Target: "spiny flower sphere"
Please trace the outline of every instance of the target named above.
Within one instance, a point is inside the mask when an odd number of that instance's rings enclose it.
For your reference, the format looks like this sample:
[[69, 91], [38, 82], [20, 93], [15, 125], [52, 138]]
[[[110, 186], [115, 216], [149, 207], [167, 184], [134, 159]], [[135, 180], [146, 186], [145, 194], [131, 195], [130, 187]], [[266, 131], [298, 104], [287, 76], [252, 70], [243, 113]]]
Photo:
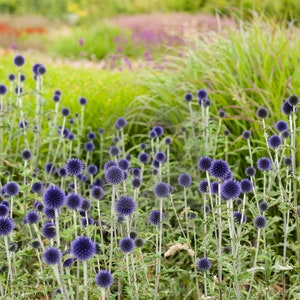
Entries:
[[73, 193], [71, 193], [66, 196], [65, 205], [71, 210], [75, 210], [79, 208], [81, 206], [82, 202], [82, 198], [79, 194]]
[[112, 146], [111, 148], [110, 146], [109, 152], [112, 157], [117, 156], [120, 154], [120, 150], [118, 146]]
[[4, 187], [4, 191], [6, 195], [6, 196], [11, 197], [16, 196], [19, 192], [19, 185], [15, 182], [14, 181], [7, 183]]
[[130, 165], [130, 162], [126, 159], [120, 159], [118, 162], [118, 166], [123, 170], [125, 171], [129, 169]]
[[205, 258], [200, 258], [197, 262], [196, 264], [199, 271], [200, 270], [201, 272], [208, 271], [211, 267], [211, 263], [208, 259], [204, 257]]
[[208, 193], [209, 191], [208, 181], [206, 180], [201, 180], [198, 185], [198, 191], [201, 193]]
[[144, 152], [143, 152], [139, 154], [138, 157], [139, 161], [143, 164], [144, 164], [148, 163], [150, 159], [150, 155], [148, 153]]
[[115, 128], [119, 128], [117, 129], [125, 127], [127, 123], [125, 119], [122, 117], [121, 117], [117, 119], [115, 123]]
[[44, 193], [43, 198], [44, 203], [48, 208], [57, 209], [61, 207], [64, 203], [65, 199], [65, 195], [63, 191], [58, 187], [55, 184], [54, 186], [50, 186]]
[[281, 146], [282, 142], [281, 138], [279, 138], [281, 137], [277, 135], [273, 135], [269, 137], [268, 142], [269, 146], [272, 148], [279, 148], [277, 147]]
[[117, 166], [113, 166], [106, 170], [105, 174], [105, 178], [107, 182], [113, 185], [116, 185], [121, 183], [125, 179], [125, 175], [123, 170], [119, 167]]
[[134, 189], [140, 188], [142, 184], [142, 182], [140, 178], [136, 177], [132, 179], [131, 184]]
[[81, 174], [84, 168], [84, 163], [80, 160], [77, 158], [72, 158], [68, 160], [65, 166], [66, 172], [67, 170], [68, 175], [75, 176]]
[[229, 180], [224, 181], [221, 185], [221, 194], [224, 199], [227, 200], [231, 199], [236, 198], [240, 195], [241, 191], [241, 187], [240, 183], [234, 180], [229, 179]]
[[207, 156], [205, 156], [201, 157], [198, 161], [198, 169], [201, 171], [209, 171], [209, 168], [210, 170], [212, 164], [212, 160], [211, 158]]
[[33, 224], [38, 223], [39, 219], [40, 221], [40, 216], [36, 211], [32, 210], [33, 211], [28, 212], [26, 216], [25, 217], [26, 222], [29, 224]]
[[42, 229], [42, 233], [44, 237], [48, 239], [52, 239], [52, 238], [56, 237], [56, 233], [55, 224], [51, 222], [47, 222], [43, 225]]
[[297, 106], [299, 102], [299, 98], [295, 95], [291, 95], [288, 99], [289, 104], [292, 106]]
[[99, 271], [95, 278], [95, 281], [98, 287], [99, 286], [101, 288], [107, 288], [111, 286], [113, 282], [114, 279], [112, 275], [109, 271], [104, 270], [100, 270], [102, 271]]
[[63, 263], [63, 268], [67, 268], [71, 267], [76, 259], [74, 258], [70, 258], [66, 259]]
[[206, 90], [205, 89], [201, 89], [197, 91], [197, 95], [198, 99], [206, 99], [208, 96], [208, 94]]
[[32, 154], [30, 150], [26, 149], [22, 151], [21, 155], [23, 160], [30, 160], [32, 156]]
[[46, 249], [45, 250], [43, 254], [43, 258], [46, 264], [51, 265], [59, 264], [61, 260], [62, 255], [59, 249], [55, 247], [50, 247]]
[[156, 184], [154, 188], [154, 192], [157, 197], [162, 198], [168, 197], [169, 193], [170, 193], [170, 189], [169, 185], [163, 182], [160, 182]]
[[99, 186], [94, 186], [91, 190], [91, 194], [92, 198], [97, 199], [95, 200], [100, 200], [104, 198], [105, 194], [104, 190]]
[[269, 209], [269, 205], [266, 201], [262, 201], [260, 202], [259, 203], [259, 210], [262, 212], [264, 212], [268, 210]]
[[255, 167], [251, 166], [250, 166], [246, 168], [245, 172], [246, 176], [252, 177], [256, 175], [256, 171]]
[[191, 185], [192, 181], [192, 179], [190, 175], [188, 174], [181, 174], [180, 176], [179, 174], [178, 180], [178, 184], [183, 187], [187, 187]]
[[238, 224], [241, 225], [242, 223], [246, 223], [247, 222], [247, 218], [243, 213], [243, 219], [242, 217], [242, 213], [238, 211], [234, 212], [233, 213], [233, 217]]
[[[160, 223], [161, 218], [160, 215], [160, 211], [158, 210], [153, 210], [149, 213], [148, 218], [148, 222], [153, 225], [156, 226], [158, 226]], [[162, 215], [162, 220], [164, 217], [164, 215]]]
[[132, 252], [134, 250], [135, 246], [134, 241], [130, 238], [122, 238], [119, 243], [119, 247], [122, 252], [127, 253]]
[[263, 158], [259, 158], [257, 162], [257, 168], [261, 171], [267, 171], [271, 170], [272, 166], [272, 163], [270, 159], [266, 157], [261, 157]]
[[92, 152], [95, 148], [95, 146], [93, 142], [91, 141], [87, 142], [84, 144], [84, 147], [85, 151], [90, 152]]
[[82, 260], [87, 260], [91, 258], [95, 255], [96, 251], [96, 245], [89, 237], [85, 236], [80, 236], [78, 237], [72, 241], [71, 246], [71, 252], [77, 259]]
[[156, 153], [154, 157], [154, 159], [158, 161], [160, 163], [164, 163], [166, 160], [166, 154], [164, 152], [160, 151]]
[[278, 121], [275, 125], [275, 127], [278, 132], [282, 132], [286, 130], [288, 130], [288, 126], [287, 122], [286, 122], [282, 120]]
[[193, 95], [190, 93], [186, 93], [184, 97], [184, 100], [187, 102], [191, 102], [193, 99]]
[[266, 227], [267, 223], [267, 221], [265, 217], [261, 215], [260, 215], [256, 217], [255, 216], [254, 223], [254, 227], [258, 229], [262, 229], [262, 228]]
[[0, 204], [0, 217], [4, 217], [8, 215], [9, 211], [9, 208], [5, 205], [4, 204]]
[[78, 101], [80, 105], [82, 105], [83, 106], [87, 104], [87, 99], [84, 97], [80, 97]]
[[241, 189], [241, 193], [246, 193], [244, 194], [250, 193], [253, 189], [253, 187], [252, 182], [248, 179], [242, 179], [240, 183]]
[[223, 160], [214, 160], [212, 163], [211, 167], [209, 170], [210, 174], [214, 177], [225, 180], [224, 179], [229, 175], [227, 174], [231, 174], [229, 166], [227, 162]]
[[157, 136], [158, 137], [162, 136], [164, 133], [164, 131], [162, 127], [160, 126], [154, 126], [152, 130], [156, 132]]
[[13, 61], [16, 66], [19, 67], [23, 66], [25, 62], [25, 60], [23, 56], [21, 55], [17, 55], [15, 56]]
[[5, 95], [7, 92], [7, 87], [5, 85], [1, 84], [0, 85], [0, 95]]
[[285, 115], [289, 116], [293, 110], [293, 105], [292, 107], [288, 101], [287, 99], [282, 105], [282, 111]]
[[117, 200], [116, 205], [116, 210], [119, 214], [124, 215], [130, 215], [134, 212], [136, 205], [134, 201], [131, 197], [127, 196], [122, 196]]
[[291, 157], [285, 157], [284, 160], [284, 165], [287, 166], [291, 166], [292, 165], [292, 161]]
[[113, 166], [117, 166], [117, 163], [114, 161], [111, 160], [107, 161], [104, 165], [104, 169], [105, 171], [109, 169], [109, 168]]
[[257, 110], [256, 114], [259, 118], [264, 119], [268, 117], [269, 113], [269, 112], [266, 108], [262, 107], [261, 107]]
[[242, 134], [243, 139], [247, 140], [251, 138], [252, 134], [251, 131], [247, 130], [244, 130]]
[[88, 165], [87, 169], [87, 173], [90, 175], [96, 175], [98, 172], [98, 167], [96, 165], [92, 164], [90, 165]]
[[0, 236], [4, 236], [8, 235], [13, 231], [14, 227], [14, 223], [13, 219], [12, 219], [8, 217], [0, 217]]
[[34, 193], [41, 193], [43, 189], [43, 183], [41, 182], [36, 182], [34, 183], [33, 183], [31, 187], [31, 191]]

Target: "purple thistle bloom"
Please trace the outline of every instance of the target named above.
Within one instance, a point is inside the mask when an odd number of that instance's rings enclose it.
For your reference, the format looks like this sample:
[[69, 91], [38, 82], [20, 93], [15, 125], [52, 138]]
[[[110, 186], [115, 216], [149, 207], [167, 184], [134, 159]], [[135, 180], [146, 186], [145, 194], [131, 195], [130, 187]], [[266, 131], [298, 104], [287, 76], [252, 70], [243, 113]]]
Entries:
[[260, 107], [256, 112], [256, 114], [259, 118], [264, 119], [268, 117], [269, 116], [269, 112], [268, 109], [264, 108], [265, 107]]
[[162, 127], [160, 126], [154, 126], [152, 130], [156, 132], [157, 136], [158, 137], [162, 136], [164, 133], [164, 131]]
[[281, 147], [282, 141], [280, 137], [280, 136], [277, 135], [273, 135], [269, 137], [268, 142], [268, 143], [270, 147], [275, 149], [279, 147], [280, 145]]
[[213, 194], [218, 194], [219, 190], [219, 186], [218, 182], [211, 182], [210, 187], [212, 195]]
[[80, 209], [81, 208], [84, 212], [86, 212], [90, 210], [92, 206], [90, 201], [87, 199], [83, 199], [81, 205]]
[[162, 215], [162, 219], [161, 216], [160, 211], [158, 210], [153, 210], [149, 213], [148, 218], [148, 222], [154, 226], [158, 226], [160, 223], [161, 219], [163, 220], [164, 218], [164, 214]]
[[13, 219], [12, 219], [8, 217], [0, 217], [0, 236], [6, 236], [10, 234], [13, 231], [14, 227], [14, 223]]
[[71, 210], [78, 210], [82, 203], [82, 198], [79, 194], [73, 193], [71, 193], [66, 196], [65, 205]]
[[240, 195], [241, 191], [241, 187], [240, 183], [234, 180], [230, 179], [225, 181], [221, 184], [221, 196], [226, 200], [236, 198]]
[[184, 97], [184, 100], [187, 102], [191, 102], [193, 99], [193, 95], [190, 93], [186, 93]]
[[98, 186], [102, 188], [104, 187], [104, 181], [100, 178], [96, 178], [93, 184], [93, 186]]
[[164, 198], [168, 197], [168, 196], [170, 193], [170, 188], [168, 184], [163, 182], [160, 182], [155, 185], [154, 190], [155, 195], [159, 198]]
[[118, 146], [112, 146], [111, 148], [110, 146], [109, 152], [112, 157], [118, 156], [120, 154], [120, 150]]
[[250, 166], [246, 168], [245, 172], [246, 176], [250, 177], [254, 177], [256, 175], [256, 171], [255, 167], [251, 166]]
[[104, 165], [104, 170], [107, 171], [110, 167], [115, 166], [117, 166], [117, 163], [115, 161], [111, 160], [107, 161]]
[[96, 245], [89, 237], [85, 236], [79, 236], [71, 242], [71, 253], [79, 260], [87, 260], [91, 258], [95, 255], [96, 251]]
[[[44, 214], [47, 219], [55, 219], [55, 209], [47, 207], [48, 206], [44, 206], [43, 210]], [[60, 209], [57, 210], [58, 214], [60, 214]]]
[[247, 130], [244, 130], [242, 134], [242, 138], [246, 140], [250, 139], [252, 135], [251, 131]]
[[84, 97], [80, 97], [78, 101], [80, 105], [82, 105], [83, 106], [87, 104], [87, 99]]
[[8, 215], [9, 211], [9, 208], [5, 205], [1, 203], [0, 206], [0, 217], [4, 217]]
[[12, 181], [13, 182], [8, 182], [3, 188], [6, 196], [8, 197], [12, 197], [17, 195], [19, 192], [19, 186], [16, 182]]
[[114, 279], [112, 275], [109, 271], [104, 270], [100, 270], [102, 271], [99, 271], [95, 278], [96, 285], [100, 287], [101, 288], [109, 288], [112, 284]]
[[84, 148], [86, 152], [92, 152], [95, 148], [95, 146], [93, 142], [89, 141], [90, 142], [86, 142], [84, 145]]
[[141, 170], [138, 168], [135, 168], [131, 169], [131, 174], [135, 177], [140, 177], [141, 173]]
[[105, 174], [105, 178], [108, 183], [115, 185], [119, 184], [124, 181], [125, 177], [124, 171], [120, 168], [117, 166], [113, 166], [106, 170]]
[[0, 85], [0, 95], [5, 95], [7, 92], [7, 87], [5, 85], [1, 84]]
[[126, 159], [121, 159], [118, 161], [118, 165], [123, 171], [127, 171], [129, 169], [130, 165], [129, 161]]
[[75, 258], [70, 258], [66, 259], [63, 263], [63, 268], [67, 268], [71, 267], [76, 260]]
[[288, 99], [289, 104], [292, 106], [297, 106], [299, 102], [299, 98], [295, 95], [291, 95]]
[[82, 172], [84, 168], [84, 163], [80, 160], [77, 158], [72, 158], [68, 160], [65, 166], [65, 168], [67, 172], [67, 174], [72, 176], [76, 176], [82, 173]]
[[208, 193], [209, 191], [208, 181], [207, 180], [203, 180], [199, 182], [198, 187], [198, 191], [201, 193]]
[[223, 160], [214, 160], [212, 163], [211, 167], [209, 170], [210, 174], [214, 177], [224, 180], [227, 176], [231, 174], [231, 172], [229, 166], [227, 162]]
[[205, 258], [200, 258], [197, 262], [196, 264], [199, 271], [203, 272], [208, 271], [211, 267], [211, 263], [208, 259], [204, 257]]
[[41, 182], [36, 182], [34, 183], [33, 183], [31, 187], [31, 191], [34, 193], [41, 193], [43, 189], [43, 183]]
[[87, 173], [90, 175], [96, 175], [98, 172], [98, 167], [96, 165], [92, 164], [90, 165], [88, 165], [87, 168]]
[[135, 247], [140, 248], [144, 246], [144, 240], [142, 238], [138, 238], [134, 240], [135, 246]]
[[25, 217], [26, 223], [30, 224], [34, 224], [39, 222], [40, 218], [40, 216], [36, 211], [32, 210], [33, 211], [28, 212]]
[[48, 265], [52, 265], [59, 264], [61, 260], [62, 255], [59, 249], [55, 247], [50, 247], [46, 249], [45, 250], [43, 254], [43, 258], [46, 264]]
[[244, 214], [243, 216], [243, 220], [242, 217], [242, 213], [238, 211], [234, 212], [233, 213], [233, 217], [238, 224], [241, 225], [242, 223], [246, 223], [247, 222], [247, 218]]
[[262, 201], [260, 202], [259, 203], [259, 210], [262, 212], [264, 212], [268, 210], [269, 209], [269, 205], [266, 201]]
[[271, 170], [272, 166], [272, 163], [270, 159], [266, 157], [261, 157], [263, 158], [259, 158], [257, 162], [257, 167], [259, 170], [264, 172], [267, 171]]
[[293, 113], [293, 105], [292, 107], [287, 99], [282, 105], [282, 111], [285, 115], [289, 116], [291, 113], [292, 111]]
[[21, 55], [17, 55], [15, 56], [13, 61], [16, 66], [19, 67], [23, 66], [25, 62], [25, 58]]
[[85, 218], [81, 218], [81, 226], [85, 228], [86, 228], [88, 223], [88, 225], [92, 225], [94, 224], [94, 220], [90, 217], [83, 217]]
[[68, 172], [67, 174], [67, 171], [65, 167], [63, 167], [58, 170], [58, 174], [60, 177], [64, 177], [67, 176]]
[[55, 174], [56, 170], [56, 166], [54, 166], [51, 162], [47, 162], [49, 163], [46, 163], [45, 168], [46, 173], [51, 174], [49, 173], [54, 174]]
[[70, 109], [68, 108], [62, 108], [61, 113], [63, 117], [66, 117], [70, 115]]
[[262, 229], [262, 228], [266, 227], [267, 223], [267, 222], [266, 218], [262, 215], [258, 215], [260, 216], [255, 217], [254, 222], [254, 227], [258, 229]]
[[54, 185], [55, 186], [50, 186], [44, 193], [43, 198], [44, 204], [48, 207], [53, 209], [57, 209], [61, 207], [64, 203], [65, 199], [65, 195], [64, 193], [58, 186]]
[[132, 239], [128, 238], [122, 238], [119, 243], [119, 247], [122, 252], [127, 253], [132, 252], [134, 250], [135, 246], [134, 241]]
[[166, 160], [166, 154], [164, 152], [160, 151], [156, 153], [154, 157], [154, 160], [156, 160], [160, 163], [164, 163]]
[[148, 153], [144, 152], [143, 152], [139, 154], [138, 157], [139, 161], [143, 164], [145, 164], [149, 162], [150, 160], [150, 155]]
[[210, 170], [212, 164], [212, 160], [211, 158], [207, 156], [205, 156], [201, 157], [198, 161], [198, 169], [202, 171], [209, 171], [209, 168]]
[[207, 99], [208, 95], [207, 91], [205, 89], [201, 89], [197, 91], [197, 98], [203, 100], [203, 99]]
[[136, 207], [136, 205], [134, 201], [131, 197], [127, 196], [121, 196], [117, 201], [115, 205], [116, 205], [116, 211], [121, 215], [128, 216], [126, 215], [131, 215], [134, 211]]
[[249, 193], [253, 190], [253, 186], [251, 181], [248, 179], [242, 179], [240, 182], [241, 189], [241, 193], [245, 193], [245, 194]]
[[47, 222], [43, 225], [42, 230], [42, 232], [43, 236], [47, 239], [52, 239], [56, 237], [56, 233], [55, 224], [51, 222]]
[[132, 179], [131, 184], [134, 189], [140, 188], [142, 184], [142, 180], [140, 178], [136, 177]]
[[288, 126], [287, 122], [286, 122], [282, 120], [278, 121], [275, 125], [275, 127], [278, 132], [282, 132], [286, 130], [288, 130]]
[[92, 140], [96, 139], [96, 133], [92, 132], [88, 132], [87, 134], [87, 138], [88, 140]]
[[102, 187], [98, 186], [94, 186], [93, 188], [92, 186], [91, 192], [90, 192], [93, 199], [100, 200], [104, 198], [105, 194], [104, 189], [103, 191]]
[[117, 119], [115, 123], [115, 126], [117, 129], [125, 127], [127, 123], [125, 119], [122, 117], [121, 117]]

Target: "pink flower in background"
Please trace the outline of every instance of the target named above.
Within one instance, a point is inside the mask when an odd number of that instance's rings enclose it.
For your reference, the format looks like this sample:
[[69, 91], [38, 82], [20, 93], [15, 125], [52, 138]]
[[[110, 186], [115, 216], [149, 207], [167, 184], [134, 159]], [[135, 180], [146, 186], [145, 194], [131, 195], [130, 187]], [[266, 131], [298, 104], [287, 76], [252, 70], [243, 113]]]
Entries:
[[85, 39], [81, 38], [78, 40], [78, 44], [81, 46], [85, 45], [84, 44], [84, 40]]
[[15, 50], [16, 48], [17, 50], [17, 44], [13, 43], [11, 46], [11, 48]]

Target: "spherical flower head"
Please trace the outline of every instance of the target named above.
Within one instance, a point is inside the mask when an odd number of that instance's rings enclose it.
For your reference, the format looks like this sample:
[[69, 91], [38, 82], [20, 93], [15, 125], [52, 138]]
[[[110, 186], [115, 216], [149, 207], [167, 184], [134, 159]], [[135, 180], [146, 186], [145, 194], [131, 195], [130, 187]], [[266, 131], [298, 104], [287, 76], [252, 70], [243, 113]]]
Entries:
[[46, 163], [45, 168], [46, 173], [51, 174], [49, 173], [54, 174], [55, 174], [56, 170], [56, 166], [54, 166], [51, 162], [47, 162], [49, 163]]
[[23, 82], [26, 80], [26, 76], [23, 74], [21, 74], [20, 77], [20, 81]]
[[293, 111], [293, 106], [291, 105], [290, 104], [288, 100], [286, 100], [282, 105], [282, 111], [285, 115], [289, 116]]
[[39, 222], [40, 218], [40, 217], [39, 213], [33, 210], [29, 212], [28, 212], [25, 217], [26, 223], [30, 224], [34, 224]]
[[56, 233], [55, 224], [51, 222], [47, 222], [43, 225], [42, 229], [42, 233], [45, 238], [50, 240], [51, 239], [55, 238], [56, 237]]
[[156, 131], [152, 130], [149, 132], [149, 136], [152, 140], [153, 139], [157, 137], [157, 135]]
[[246, 168], [245, 172], [246, 176], [250, 177], [254, 177], [256, 175], [256, 171], [255, 167], [251, 166], [250, 166]]
[[70, 115], [70, 109], [68, 108], [62, 108], [61, 113], [63, 117], [66, 117]]
[[231, 173], [229, 166], [227, 162], [223, 160], [214, 160], [211, 165], [211, 166], [209, 170], [210, 174], [214, 177], [223, 180]]
[[155, 195], [159, 198], [164, 198], [168, 197], [168, 196], [170, 193], [170, 188], [168, 184], [163, 182], [160, 182], [155, 185], [154, 190]]
[[90, 192], [93, 199], [100, 200], [104, 198], [105, 194], [104, 189], [103, 191], [102, 187], [98, 186], [93, 186]]
[[109, 152], [112, 157], [118, 156], [120, 154], [120, 150], [118, 146], [112, 146], [111, 148], [110, 146]]
[[179, 185], [183, 187], [189, 187], [191, 185], [192, 181], [192, 179], [190, 175], [188, 174], [180, 174], [177, 180]]
[[135, 246], [134, 241], [130, 238], [122, 238], [119, 242], [119, 247], [122, 252], [127, 253], [132, 252], [134, 250]]
[[286, 130], [288, 130], [288, 126], [287, 122], [283, 121], [284, 120], [279, 120], [275, 125], [275, 127], [278, 132], [282, 132]]
[[71, 248], [70, 246], [71, 252], [78, 260], [83, 260], [83, 261], [87, 260], [91, 258], [95, 255], [96, 251], [96, 245], [89, 237], [85, 236], [79, 236], [71, 242]]
[[213, 161], [210, 157], [206, 156], [201, 157], [198, 161], [198, 168], [200, 171], [204, 171], [205, 172], [210, 170], [208, 169], [210, 169], [212, 165], [212, 161]]
[[39, 249], [41, 246], [40, 242], [38, 241], [40, 240], [35, 239], [34, 240], [30, 242], [30, 246], [35, 249]]
[[275, 135], [271, 135], [268, 140], [268, 144], [270, 147], [275, 149], [281, 146], [282, 142], [282, 141], [280, 137], [281, 136]]
[[72, 158], [68, 160], [65, 166], [66, 172], [67, 170], [68, 175], [72, 176], [76, 176], [80, 174], [81, 174], [84, 169], [84, 164], [80, 159], [76, 158]]
[[247, 222], [247, 218], [244, 214], [242, 219], [242, 213], [238, 211], [234, 212], [233, 213], [233, 217], [235, 220], [237, 224], [242, 225], [240, 224], [245, 223]]
[[164, 131], [162, 127], [160, 126], [154, 126], [152, 130], [156, 132], [157, 136], [158, 137], [162, 136], [164, 133]]
[[259, 118], [264, 119], [268, 117], [269, 116], [269, 112], [268, 109], [264, 108], [265, 107], [260, 107], [256, 112], [256, 114]]
[[261, 201], [260, 203], [259, 201], [259, 210], [262, 212], [266, 212], [269, 208], [269, 204], [265, 201]]
[[148, 153], [144, 152], [143, 152], [139, 154], [138, 157], [139, 161], [143, 164], [145, 164], [149, 162], [150, 160], [150, 155]]
[[257, 167], [259, 170], [264, 172], [267, 171], [271, 170], [272, 166], [272, 163], [270, 159], [266, 157], [261, 157], [263, 158], [259, 158], [257, 162]]
[[10, 81], [14, 81], [16, 78], [17, 77], [13, 74], [9, 74], [8, 77], [9, 82]]
[[140, 177], [141, 171], [139, 168], [132, 168], [131, 170], [131, 174], [135, 177]]
[[67, 171], [65, 167], [63, 167], [59, 169], [58, 172], [59, 177], [64, 177], [68, 175]]
[[16, 66], [19, 67], [23, 66], [25, 62], [25, 58], [21, 55], [17, 55], [15, 56], [13, 61]]
[[87, 99], [84, 97], [80, 97], [78, 101], [80, 105], [85, 106], [87, 103]]
[[140, 178], [136, 177], [132, 179], [131, 184], [134, 189], [140, 188], [142, 184], [142, 180]]
[[117, 166], [117, 163], [115, 161], [111, 160], [107, 161], [104, 165], [104, 170], [107, 171], [110, 167], [115, 166]]
[[92, 207], [91, 203], [88, 199], [84, 199], [83, 198], [82, 203], [80, 208], [85, 212], [89, 211], [91, 208]]
[[143, 150], [145, 150], [147, 148], [147, 144], [145, 143], [141, 143], [140, 145], [140, 149]]
[[201, 89], [197, 91], [197, 98], [202, 100], [207, 99], [208, 95], [207, 91], [205, 89]]
[[254, 223], [254, 227], [258, 229], [260, 229], [265, 228], [267, 224], [267, 221], [265, 217], [266, 216], [260, 215], [256, 217], [255, 216]]
[[127, 215], [131, 215], [134, 211], [136, 207], [136, 204], [133, 199], [129, 196], [121, 196], [117, 201], [115, 205], [116, 211], [120, 214], [125, 216]]
[[158, 152], [154, 155], [154, 160], [156, 160], [160, 163], [164, 163], [166, 160], [166, 154], [164, 152], [160, 151]]
[[198, 191], [201, 193], [208, 193], [209, 191], [208, 181], [207, 180], [203, 180], [199, 182], [198, 187]]
[[292, 161], [291, 157], [285, 157], [284, 160], [284, 165], [287, 166], [291, 166], [292, 165]]
[[138, 236], [137, 232], [133, 231], [131, 231], [129, 235], [129, 237], [133, 240], [135, 240]]
[[148, 221], [151, 225], [156, 226], [158, 226], [160, 224], [161, 220], [165, 219], [163, 214], [161, 219], [161, 215], [159, 210], [153, 210], [149, 213], [148, 217]]
[[0, 217], [0, 236], [6, 236], [10, 234], [13, 231], [14, 227], [14, 222], [12, 218], [6, 217]]
[[7, 87], [5, 85], [1, 84], [0, 85], [0, 95], [2, 95], [2, 96], [6, 94], [7, 92]]
[[134, 240], [135, 246], [135, 247], [140, 248], [144, 246], [144, 240], [142, 238], [138, 238]]
[[60, 208], [64, 203], [65, 199], [65, 195], [64, 193], [58, 186], [54, 185], [46, 189], [43, 196], [43, 201], [45, 205], [49, 208], [56, 209]]
[[[44, 206], [43, 211], [44, 214], [47, 219], [55, 219], [55, 209], [47, 207], [48, 206]], [[60, 209], [57, 210], [58, 214], [60, 214]]]
[[41, 182], [36, 182], [34, 183], [33, 183], [31, 187], [31, 191], [34, 193], [41, 193], [43, 189], [43, 183]]
[[246, 140], [250, 139], [252, 135], [251, 131], [247, 130], [244, 130], [242, 134], [242, 138]]
[[10, 182], [8, 182], [4, 187], [4, 191], [6, 196], [8, 197], [12, 197], [18, 195], [19, 191], [19, 186], [16, 182], [12, 181]]
[[81, 226], [85, 228], [88, 226], [92, 225], [94, 224], [94, 220], [90, 217], [85, 217], [81, 219]]
[[50, 247], [46, 249], [45, 250], [43, 254], [43, 258], [46, 264], [49, 265], [55, 265], [60, 263], [62, 256], [62, 255], [59, 249], [55, 247]]
[[199, 271], [203, 272], [208, 271], [211, 267], [211, 263], [208, 259], [204, 257], [205, 258], [200, 258], [197, 262], [196, 264]]
[[224, 118], [226, 116], [226, 112], [222, 109], [221, 108], [218, 112], [219, 119], [220, 118]]
[[219, 186], [218, 182], [211, 182], [210, 185], [210, 189], [212, 194], [218, 194], [219, 190]]
[[1, 203], [0, 206], [0, 217], [4, 217], [8, 215], [9, 211], [9, 208], [5, 205]]
[[63, 268], [67, 268], [71, 267], [76, 260], [75, 258], [70, 258], [66, 259], [63, 263]]
[[93, 184], [93, 186], [98, 186], [103, 188], [104, 186], [104, 181], [100, 178], [96, 178]]
[[79, 194], [75, 193], [70, 193], [66, 196], [65, 205], [71, 210], [78, 210], [82, 203], [82, 198]]
[[42, 203], [38, 201], [37, 200], [34, 204], [34, 209], [40, 212], [42, 212], [44, 207], [43, 203]]
[[230, 131], [227, 129], [225, 129], [224, 132], [224, 136], [229, 136], [230, 135]]
[[95, 146], [93, 142], [89, 141], [90, 142], [86, 142], [84, 145], [84, 148], [86, 152], [92, 152], [95, 148]]
[[33, 65], [32, 70], [35, 75], [38, 75], [38, 68], [43, 65], [40, 65], [42, 64], [37, 63]]
[[170, 137], [166, 137], [164, 141], [165, 145], [171, 145], [172, 143], [172, 138]]
[[292, 106], [297, 106], [299, 102], [299, 98], [295, 95], [291, 95], [288, 99], [289, 104]]
[[193, 99], [193, 95], [190, 93], [186, 93], [184, 97], [184, 100], [187, 102], [191, 102]]
[[105, 174], [105, 178], [107, 182], [113, 185], [116, 185], [121, 183], [124, 181], [125, 177], [124, 171], [119, 167], [117, 166], [113, 166], [106, 170]]
[[105, 270], [100, 270], [102, 271], [99, 271], [95, 278], [96, 285], [100, 287], [101, 288], [109, 288], [113, 283], [114, 278], [110, 272]]
[[253, 185], [252, 182], [248, 179], [242, 179], [240, 182], [241, 189], [241, 193], [248, 194], [246, 193], [250, 193], [253, 189]]
[[117, 119], [115, 123], [115, 127], [119, 129], [122, 128], [124, 128], [127, 124], [127, 120], [126, 122], [125, 118], [121, 117]]
[[241, 191], [241, 184], [234, 180], [230, 179], [225, 181], [221, 184], [221, 195], [223, 199], [227, 200], [236, 198], [240, 195]]
[[45, 74], [47, 70], [46, 69], [43, 65], [40, 65], [37, 70], [37, 74], [40, 75], [44, 75]]
[[9, 209], [10, 207], [10, 203], [6, 200], [4, 200], [0, 203], [8, 207]]
[[88, 165], [87, 168], [87, 174], [92, 175], [96, 175], [98, 172], [98, 167], [96, 165], [92, 164], [90, 165]]
[[290, 134], [289, 130], [283, 130], [285, 131], [281, 132], [281, 137], [285, 139], [289, 138], [290, 136]]
[[118, 164], [118, 165], [121, 169], [125, 171], [129, 169], [130, 165], [130, 162], [126, 159], [120, 159], [117, 164]]

